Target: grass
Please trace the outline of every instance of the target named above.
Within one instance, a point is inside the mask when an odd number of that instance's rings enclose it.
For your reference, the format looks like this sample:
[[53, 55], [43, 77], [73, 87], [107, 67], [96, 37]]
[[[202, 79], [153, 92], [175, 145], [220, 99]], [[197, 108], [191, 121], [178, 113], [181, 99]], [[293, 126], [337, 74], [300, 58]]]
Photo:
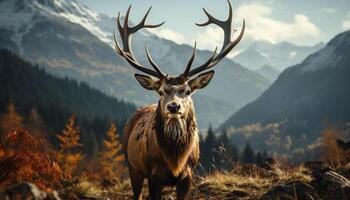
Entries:
[[[253, 171], [249, 174], [237, 171], [227, 172], [216, 172], [206, 176], [201, 177], [195, 176], [189, 196], [189, 199], [237, 199], [256, 199], [260, 197], [273, 187], [280, 185], [284, 185], [297, 182], [307, 183], [311, 182], [312, 179], [307, 169], [303, 167], [294, 167], [296, 168], [284, 169], [279, 173], [271, 176], [270, 172]], [[132, 194], [131, 185], [129, 180], [122, 181], [118, 181], [108, 187], [102, 187], [101, 182], [96, 182], [85, 180], [81, 180], [62, 193], [74, 194], [80, 197], [87, 197], [99, 199], [132, 199]], [[163, 193], [164, 199], [171, 199], [175, 197], [175, 188], [165, 188]], [[146, 198], [148, 194], [147, 180], [145, 183], [143, 190], [143, 198]]]

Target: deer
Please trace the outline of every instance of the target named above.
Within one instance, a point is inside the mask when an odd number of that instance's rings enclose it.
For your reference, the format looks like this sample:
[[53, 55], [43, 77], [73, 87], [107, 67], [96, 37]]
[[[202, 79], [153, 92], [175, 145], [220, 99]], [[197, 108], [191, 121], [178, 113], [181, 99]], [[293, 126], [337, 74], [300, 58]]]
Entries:
[[[196, 53], [196, 42], [183, 74], [176, 76], [163, 73], [150, 54], [146, 44], [145, 49], [148, 62], [152, 67], [143, 65], [136, 59], [131, 47], [131, 41], [132, 35], [143, 28], [158, 28], [166, 22], [154, 25], [146, 24], [146, 19], [152, 7], [150, 7], [140, 22], [132, 27], [128, 23], [131, 6], [129, 6], [124, 19], [124, 26], [120, 21], [120, 11], [117, 15], [116, 22], [120, 37], [123, 46], [121, 47], [114, 32], [115, 49], [118, 55], [134, 68], [143, 74], [134, 73], [136, 79], [142, 87], [148, 90], [154, 91], [159, 95], [159, 99], [158, 103], [143, 107], [136, 111], [125, 126], [123, 134], [123, 148], [126, 159], [134, 197], [135, 200], [141, 200], [144, 179], [148, 179], [149, 194], [148, 199], [156, 200], [160, 200], [162, 196], [162, 191], [164, 187], [172, 187], [176, 186], [176, 199], [181, 200], [186, 198], [190, 190], [194, 168], [197, 166], [200, 152], [199, 147], [199, 138], [194, 105], [191, 96], [198, 90], [207, 86], [214, 75], [214, 70], [206, 71], [217, 64], [239, 43], [243, 36], [245, 28], [245, 23], [244, 19], [240, 33], [235, 40], [231, 40], [232, 27], [232, 6], [229, 0], [228, 0], [229, 10], [229, 14], [227, 20], [222, 21], [214, 17], [204, 8], [203, 9], [208, 19], [205, 23], [196, 23], [196, 25], [201, 27], [213, 24], [219, 26], [224, 32], [224, 40], [221, 50], [217, 53], [217, 47], [206, 62], [194, 68], [192, 66]], [[198, 74], [195, 78], [192, 77]]]

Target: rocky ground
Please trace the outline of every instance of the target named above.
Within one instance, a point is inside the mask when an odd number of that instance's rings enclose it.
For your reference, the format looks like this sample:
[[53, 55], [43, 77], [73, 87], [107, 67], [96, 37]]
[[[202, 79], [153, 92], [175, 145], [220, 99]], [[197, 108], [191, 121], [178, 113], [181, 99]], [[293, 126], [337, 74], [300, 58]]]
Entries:
[[[239, 199], [248, 200], [252, 199], [267, 200], [273, 199], [298, 200], [304, 199], [309, 200], [314, 200], [318, 199], [327, 200], [335, 200], [350, 199], [350, 165], [337, 168], [332, 168], [321, 162], [309, 162], [297, 167], [289, 168], [284, 168], [273, 161], [263, 166], [250, 165], [242, 166], [237, 166], [235, 170], [229, 173], [220, 172], [204, 177], [195, 176], [189, 198], [190, 199], [234, 200]], [[35, 185], [28, 183], [23, 183], [3, 191], [1, 193], [0, 199], [101, 199], [113, 199], [117, 200], [132, 199], [131, 187], [129, 181], [119, 182], [115, 180], [109, 180], [106, 179], [99, 181], [75, 180], [71, 181], [61, 181], [65, 189], [58, 191], [40, 191]], [[163, 195], [165, 200], [176, 199], [174, 188], [166, 188]], [[147, 184], [145, 184], [143, 197], [147, 197]]]

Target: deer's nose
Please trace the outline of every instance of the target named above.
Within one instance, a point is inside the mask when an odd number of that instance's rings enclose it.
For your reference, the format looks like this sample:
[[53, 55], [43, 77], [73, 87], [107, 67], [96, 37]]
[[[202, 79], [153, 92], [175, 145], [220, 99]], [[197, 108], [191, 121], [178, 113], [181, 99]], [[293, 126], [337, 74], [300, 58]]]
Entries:
[[180, 109], [180, 105], [175, 102], [172, 102], [168, 104], [167, 107], [167, 108], [171, 113], [175, 113]]

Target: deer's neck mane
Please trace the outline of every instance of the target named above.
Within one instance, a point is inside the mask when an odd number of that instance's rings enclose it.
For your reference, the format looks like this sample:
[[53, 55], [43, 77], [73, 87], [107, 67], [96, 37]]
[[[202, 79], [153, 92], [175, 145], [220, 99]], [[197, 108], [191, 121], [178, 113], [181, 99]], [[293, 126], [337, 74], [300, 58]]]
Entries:
[[175, 121], [173, 120], [168, 120], [164, 119], [161, 113], [160, 105], [158, 102], [158, 108], [157, 106], [155, 120], [157, 141], [160, 148], [164, 151], [165, 155], [175, 158], [181, 157], [182, 155], [186, 154], [189, 149], [191, 145], [197, 130], [197, 126], [195, 114], [193, 107], [191, 107], [185, 119], [180, 119]]

